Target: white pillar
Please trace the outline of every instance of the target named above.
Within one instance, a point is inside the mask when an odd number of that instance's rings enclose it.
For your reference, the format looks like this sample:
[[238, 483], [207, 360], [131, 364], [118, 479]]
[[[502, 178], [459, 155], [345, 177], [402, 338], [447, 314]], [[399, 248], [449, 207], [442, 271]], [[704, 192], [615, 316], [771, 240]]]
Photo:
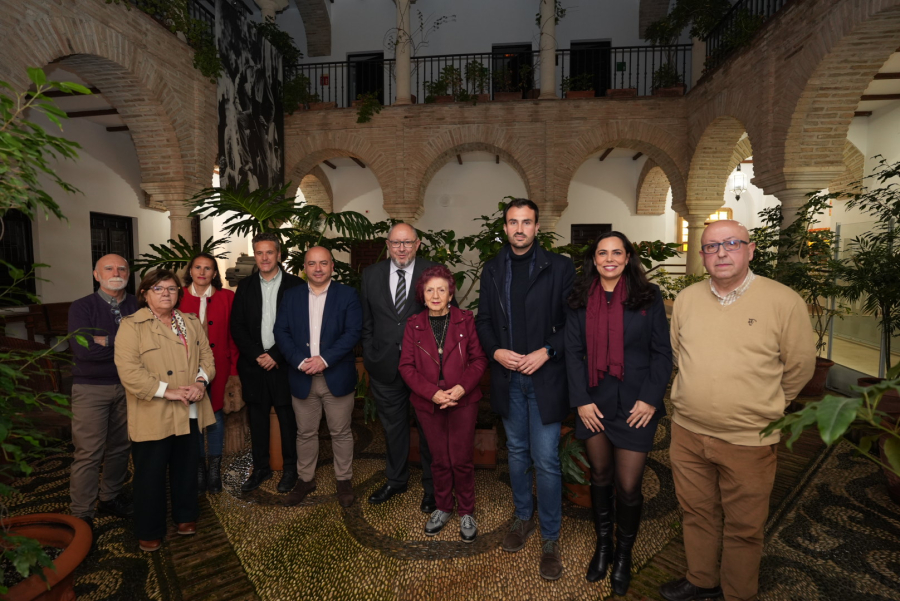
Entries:
[[411, 104], [411, 55], [410, 18], [410, 0], [396, 0], [397, 12], [397, 28], [395, 52], [395, 64], [396, 94], [395, 105], [406, 105]]
[[288, 0], [255, 0], [255, 3], [260, 7], [263, 23], [267, 20], [275, 20], [276, 13], [288, 7]]
[[540, 90], [539, 99], [558, 99], [556, 92], [556, 14], [555, 6], [556, 0], [541, 0], [540, 9]]
[[808, 201], [807, 195], [809, 191], [805, 189], [785, 189], [776, 194], [777, 198], [781, 201], [782, 215], [782, 229], [792, 224], [796, 219], [798, 209]]

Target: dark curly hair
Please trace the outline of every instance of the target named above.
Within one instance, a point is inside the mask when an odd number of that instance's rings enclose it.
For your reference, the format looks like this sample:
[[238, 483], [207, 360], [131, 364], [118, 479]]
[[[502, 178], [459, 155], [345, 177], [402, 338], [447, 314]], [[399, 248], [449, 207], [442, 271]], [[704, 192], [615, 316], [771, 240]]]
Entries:
[[179, 305], [184, 293], [180, 279], [175, 273], [169, 270], [159, 269], [150, 272], [144, 276], [138, 288], [137, 300], [139, 308], [143, 308], [148, 306], [145, 296], [150, 290], [154, 286], [161, 282], [168, 280], [173, 280], [178, 289], [176, 302], [172, 305], [175, 307]]
[[645, 308], [653, 303], [655, 296], [655, 286], [651, 284], [647, 278], [634, 246], [623, 233], [616, 231], [609, 231], [600, 235], [588, 249], [585, 253], [582, 272], [568, 297], [568, 303], [571, 309], [578, 309], [586, 306], [592, 285], [600, 277], [594, 262], [594, 256], [601, 241], [611, 237], [617, 237], [622, 243], [628, 256], [623, 272], [626, 288], [626, 299], [623, 303], [625, 307], [632, 310]]
[[210, 284], [217, 290], [221, 290], [223, 286], [219, 269], [218, 263], [215, 257], [208, 253], [202, 252], [193, 257], [188, 264], [186, 272], [183, 279], [185, 287], [190, 286], [193, 281], [191, 274], [191, 270], [195, 261], [199, 258], [204, 258], [212, 261], [215, 269], [215, 275]]
[[432, 278], [440, 278], [446, 280], [448, 284], [449, 300], [452, 300], [456, 292], [456, 285], [454, 276], [447, 267], [442, 265], [435, 265], [424, 270], [415, 284], [416, 299], [419, 304], [425, 304], [424, 293], [425, 286]]

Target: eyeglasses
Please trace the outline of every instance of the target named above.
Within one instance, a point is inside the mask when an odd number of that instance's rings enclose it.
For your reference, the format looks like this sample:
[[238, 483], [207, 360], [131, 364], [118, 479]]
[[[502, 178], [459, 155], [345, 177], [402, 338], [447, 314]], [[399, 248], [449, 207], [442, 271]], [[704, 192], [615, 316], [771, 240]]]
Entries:
[[171, 294], [177, 294], [179, 288], [174, 286], [166, 287], [158, 286], [154, 286], [149, 289], [157, 294], [161, 294], [163, 291], [167, 291]]
[[725, 248], [726, 251], [731, 252], [735, 252], [740, 249], [741, 244], [749, 244], [749, 242], [747, 241], [735, 239], [733, 240], [728, 240], [721, 242], [705, 244], [701, 246], [701, 253], [706, 254], [714, 254], [718, 253], [720, 246]]
[[113, 314], [116, 324], [118, 325], [121, 323], [122, 319], [122, 315], [118, 305], [114, 306], [111, 306], [111, 313]]
[[396, 249], [402, 247], [408, 249], [412, 248], [417, 240], [410, 240], [400, 241], [388, 240], [388, 244], [389, 244], [391, 248]]

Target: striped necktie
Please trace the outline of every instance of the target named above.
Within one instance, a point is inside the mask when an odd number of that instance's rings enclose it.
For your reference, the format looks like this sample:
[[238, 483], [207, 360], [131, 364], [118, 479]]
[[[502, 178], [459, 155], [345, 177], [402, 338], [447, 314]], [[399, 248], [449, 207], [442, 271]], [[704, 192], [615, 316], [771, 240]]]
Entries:
[[407, 289], [405, 277], [405, 270], [399, 269], [396, 272], [398, 277], [395, 296], [395, 309], [398, 315], [402, 314], [402, 311], [406, 301], [407, 293]]

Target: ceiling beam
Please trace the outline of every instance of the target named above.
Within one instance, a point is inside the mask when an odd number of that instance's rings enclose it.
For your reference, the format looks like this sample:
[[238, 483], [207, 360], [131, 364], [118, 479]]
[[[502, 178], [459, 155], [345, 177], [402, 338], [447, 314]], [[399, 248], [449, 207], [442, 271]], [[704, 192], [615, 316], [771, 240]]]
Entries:
[[644, 154], [641, 152], [637, 152], [632, 158], [633, 161], [635, 161], [640, 158]]
[[350, 157], [354, 162], [362, 168], [366, 168], [366, 165], [359, 159], [355, 157]]
[[854, 112], [854, 117], [868, 117], [872, 115], [872, 111], [858, 111]]
[[[43, 95], [50, 98], [54, 98], [76, 96], [84, 96], [81, 94], [64, 92], [60, 90], [50, 90], [52, 91], [43, 92]], [[101, 95], [102, 93], [98, 88], [94, 87], [89, 87], [88, 89], [92, 95]]]
[[123, 126], [116, 126], [106, 127], [107, 132], [115, 132], [128, 131], [129, 127], [125, 125], [121, 125]]
[[885, 80], [900, 79], [900, 72], [885, 72], [883, 73], [876, 73], [874, 77], [875, 80]]
[[607, 157], [613, 150], [613, 148], [608, 148], [603, 152], [599, 158], [599, 161], [604, 161]]
[[460, 153], [456, 155], [458, 162], [459, 165], [463, 165], [463, 161]]
[[102, 116], [117, 115], [118, 113], [116, 108], [107, 109], [92, 110], [68, 112], [67, 115], [70, 118], [76, 118], [89, 117]]
[[323, 163], [324, 164], [332, 169], [337, 169], [337, 168], [334, 164], [327, 160], [324, 160]]
[[875, 94], [871, 95], [865, 95], [861, 96], [861, 101], [871, 101], [894, 100], [900, 100], [900, 94]]

